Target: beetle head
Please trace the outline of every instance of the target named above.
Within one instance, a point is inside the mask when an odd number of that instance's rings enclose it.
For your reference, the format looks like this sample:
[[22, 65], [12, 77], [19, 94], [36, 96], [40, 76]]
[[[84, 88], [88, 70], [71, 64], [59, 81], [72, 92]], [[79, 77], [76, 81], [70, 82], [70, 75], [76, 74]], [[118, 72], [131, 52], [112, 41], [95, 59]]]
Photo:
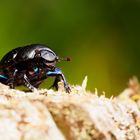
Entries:
[[51, 49], [47, 48], [43, 49], [39, 50], [40, 49], [35, 50], [35, 57], [40, 58], [41, 58], [41, 62], [46, 66], [50, 68], [54, 68], [57, 62], [59, 62], [63, 60], [64, 61], [70, 61], [70, 58], [59, 58]]

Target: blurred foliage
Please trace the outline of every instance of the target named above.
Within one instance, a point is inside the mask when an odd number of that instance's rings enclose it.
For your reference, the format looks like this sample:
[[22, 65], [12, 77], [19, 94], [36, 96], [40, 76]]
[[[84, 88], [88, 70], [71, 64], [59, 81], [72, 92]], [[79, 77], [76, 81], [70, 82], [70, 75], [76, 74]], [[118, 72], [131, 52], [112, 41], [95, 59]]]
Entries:
[[64, 72], [70, 84], [81, 84], [82, 81], [85, 75], [88, 75], [89, 80], [88, 83], [88, 89], [94, 91], [95, 87], [99, 89], [99, 92], [105, 91], [107, 95], [116, 94], [120, 92], [126, 85], [129, 78], [133, 75], [140, 76], [140, 68], [138, 60], [140, 59], [140, 10], [140, 0], [67, 0], [41, 0], [37, 1], [33, 0], [6, 0], [0, 2], [0, 56], [1, 57], [8, 51], [15, 47], [22, 46], [33, 43], [38, 43], [47, 44], [60, 56], [69, 56], [73, 59], [71, 63], [63, 62], [58, 64]]

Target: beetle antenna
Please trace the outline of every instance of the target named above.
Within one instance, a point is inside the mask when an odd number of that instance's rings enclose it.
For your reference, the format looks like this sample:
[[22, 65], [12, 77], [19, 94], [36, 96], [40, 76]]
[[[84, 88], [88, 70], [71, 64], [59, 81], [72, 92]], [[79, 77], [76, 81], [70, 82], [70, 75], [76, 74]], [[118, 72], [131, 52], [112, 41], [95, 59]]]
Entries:
[[65, 61], [71, 61], [71, 58], [67, 57], [68, 58], [64, 58]]
[[71, 61], [71, 58], [67, 57], [65, 58], [59, 58], [60, 61]]

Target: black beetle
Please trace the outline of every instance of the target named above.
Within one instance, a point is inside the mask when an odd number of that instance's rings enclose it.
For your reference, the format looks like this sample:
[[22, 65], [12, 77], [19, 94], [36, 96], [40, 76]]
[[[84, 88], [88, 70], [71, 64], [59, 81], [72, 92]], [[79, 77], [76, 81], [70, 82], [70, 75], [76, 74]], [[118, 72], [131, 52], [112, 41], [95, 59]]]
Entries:
[[[42, 82], [44, 80], [48, 78], [49, 77], [54, 76], [56, 77], [54, 83], [51, 87], [56, 87], [54, 88], [58, 89], [58, 82], [62, 79], [64, 83], [64, 85], [65, 91], [69, 93], [70, 92], [70, 88], [61, 70], [60, 69], [55, 67], [56, 63], [61, 60], [60, 59], [51, 49], [44, 45], [38, 44], [33, 44], [22, 47], [19, 47], [10, 51], [1, 59], [0, 66], [0, 82], [4, 84], [8, 85], [12, 88], [13, 88], [20, 85], [24, 85], [28, 87], [30, 91], [35, 91]], [[71, 59], [65, 59], [68, 61]]]

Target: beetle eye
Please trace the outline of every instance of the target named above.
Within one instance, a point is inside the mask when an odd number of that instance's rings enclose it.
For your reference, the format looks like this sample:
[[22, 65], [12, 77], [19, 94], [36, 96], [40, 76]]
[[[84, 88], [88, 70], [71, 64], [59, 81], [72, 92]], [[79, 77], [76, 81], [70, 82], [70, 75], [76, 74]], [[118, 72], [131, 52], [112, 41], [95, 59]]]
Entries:
[[54, 54], [50, 53], [44, 53], [43, 55], [42, 53], [42, 58], [43, 58], [47, 61], [55, 61], [56, 57]]

